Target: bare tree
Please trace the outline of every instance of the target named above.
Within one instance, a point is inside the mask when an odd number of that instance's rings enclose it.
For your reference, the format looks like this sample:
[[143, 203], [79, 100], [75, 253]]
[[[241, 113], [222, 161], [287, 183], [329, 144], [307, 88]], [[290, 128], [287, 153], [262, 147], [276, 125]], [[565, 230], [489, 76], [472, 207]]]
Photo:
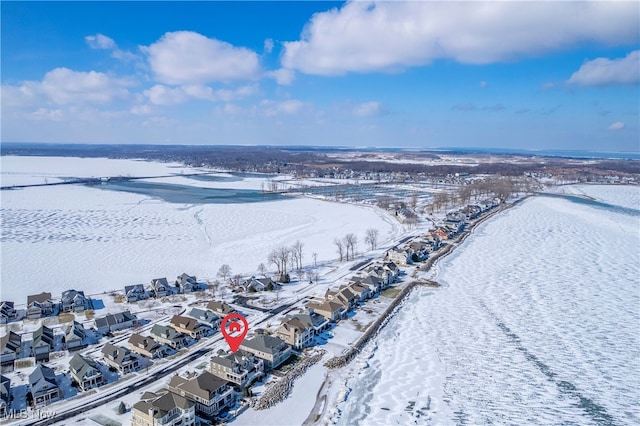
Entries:
[[232, 277], [232, 281], [234, 285], [239, 286], [242, 280], [242, 275], [238, 274], [236, 274]]
[[292, 247], [292, 253], [297, 263], [297, 269], [299, 270], [303, 269], [302, 268], [303, 250], [304, 244], [298, 240], [297, 240]]
[[339, 256], [339, 260], [342, 262], [344, 258], [345, 247], [343, 241], [340, 239], [336, 237], [334, 240], [334, 244], [336, 245]]
[[268, 261], [276, 266], [277, 271], [277, 275], [281, 275], [282, 273], [282, 265], [278, 256], [278, 254], [277, 250], [273, 250], [269, 253], [268, 257]]
[[378, 229], [370, 228], [366, 230], [365, 237], [365, 243], [369, 245], [371, 249], [371, 250], [375, 250], [377, 246], [378, 240], [378, 236], [379, 232]]
[[267, 269], [264, 263], [260, 263], [260, 265], [258, 267], [258, 272], [262, 275], [266, 277]]
[[381, 209], [385, 209], [385, 210], [389, 209], [392, 199], [392, 197], [386, 194], [384, 194], [377, 197], [377, 204]]
[[283, 282], [287, 281], [288, 275], [288, 264], [290, 259], [291, 253], [291, 249], [283, 246], [278, 248], [274, 250], [270, 253], [268, 258], [270, 263], [272, 263], [276, 266], [279, 277], [279, 281]]
[[351, 258], [355, 257], [355, 247], [357, 243], [357, 237], [354, 233], [350, 233], [344, 236], [344, 243], [346, 250], [346, 255], [348, 261], [349, 259], [349, 252], [351, 252]]
[[317, 268], [317, 260], [318, 254], [314, 252], [313, 254], [312, 252], [312, 254], [314, 261], [314, 267]]
[[232, 272], [231, 267], [227, 264], [223, 264], [220, 268], [217, 275], [223, 279], [223, 281], [226, 281], [227, 277], [229, 277], [230, 276]]
[[417, 207], [418, 201], [418, 196], [417, 192], [413, 191], [411, 195], [409, 204], [412, 209], [414, 209]]

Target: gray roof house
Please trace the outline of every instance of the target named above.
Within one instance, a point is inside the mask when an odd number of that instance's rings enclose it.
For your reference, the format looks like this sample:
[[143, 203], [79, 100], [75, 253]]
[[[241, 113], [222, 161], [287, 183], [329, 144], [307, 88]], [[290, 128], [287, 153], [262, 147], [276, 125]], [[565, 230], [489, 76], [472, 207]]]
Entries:
[[85, 296], [83, 291], [77, 291], [72, 289], [63, 292], [61, 300], [61, 307], [62, 311], [67, 312], [83, 312], [88, 306], [88, 300]]
[[85, 328], [82, 324], [74, 320], [67, 330], [64, 337], [65, 345], [68, 351], [69, 350], [79, 349], [85, 346], [84, 345], [83, 342], [86, 336]]
[[170, 326], [177, 331], [185, 334], [189, 336], [194, 339], [198, 339], [205, 335], [208, 332], [206, 328], [194, 318], [187, 317], [179, 315], [174, 315], [170, 321]]
[[223, 318], [230, 313], [237, 312], [233, 307], [226, 303], [217, 301], [212, 301], [208, 303], [207, 308], [208, 309], [221, 318]]
[[140, 366], [137, 357], [133, 356], [129, 350], [123, 347], [116, 346], [108, 342], [103, 348], [102, 351], [104, 361], [110, 366], [118, 370], [120, 373], [125, 374], [138, 370]]
[[10, 330], [5, 336], [0, 337], [0, 363], [3, 365], [12, 363], [22, 351], [22, 340], [20, 335]]
[[146, 392], [141, 396], [141, 400], [133, 405], [131, 425], [152, 426], [158, 425], [167, 426], [181, 425], [179, 426], [193, 426], [195, 423], [195, 403], [182, 396], [167, 391], [164, 389], [154, 393], [150, 392]]
[[0, 304], [0, 323], [4, 324], [8, 322], [17, 317], [17, 313], [14, 307], [14, 302], [8, 301], [2, 301]]
[[268, 370], [274, 368], [276, 368], [288, 359], [291, 354], [291, 347], [282, 340], [280, 338], [263, 334], [260, 334], [250, 339], [245, 339], [240, 346], [241, 349], [254, 354], [265, 361], [265, 368]]
[[54, 335], [53, 330], [47, 327], [43, 324], [40, 328], [33, 332], [32, 349], [32, 354], [36, 357], [36, 361], [49, 358], [49, 354], [54, 348]]
[[128, 341], [128, 346], [130, 350], [151, 359], [160, 357], [160, 358], [164, 356], [163, 346], [152, 337], [150, 336], [144, 336], [135, 333], [131, 335]]
[[29, 295], [27, 298], [27, 318], [39, 318], [43, 316], [52, 315], [54, 308], [54, 302], [49, 292], [45, 292], [35, 295]]
[[171, 294], [171, 290], [167, 280], [167, 278], [158, 278], [151, 281], [151, 290], [155, 297], [158, 298], [164, 297]]
[[191, 276], [185, 273], [178, 276], [176, 281], [176, 285], [180, 290], [181, 293], [188, 293], [196, 291], [200, 291], [201, 287], [197, 280], [195, 276]]
[[9, 378], [4, 376], [0, 375], [0, 419], [6, 416], [10, 408], [10, 394], [11, 382]]
[[95, 325], [98, 332], [104, 334], [133, 327], [137, 322], [137, 317], [128, 311], [124, 311], [116, 314], [109, 314], [104, 317], [95, 319]]
[[239, 349], [236, 353], [226, 352], [219, 350], [217, 356], [211, 358], [210, 365], [210, 372], [217, 377], [223, 380], [228, 381], [242, 388], [251, 384], [254, 380], [259, 378], [263, 375], [264, 369], [264, 361], [260, 358], [251, 353]]
[[195, 318], [200, 322], [210, 327], [214, 330], [218, 329], [220, 325], [220, 317], [212, 311], [207, 309], [194, 308], [187, 314], [191, 317]]
[[174, 375], [171, 379], [168, 386], [169, 390], [190, 400], [195, 403], [196, 412], [201, 415], [211, 418], [218, 414], [222, 409], [232, 406], [235, 401], [233, 389], [228, 382], [217, 377], [207, 371], [195, 377], [190, 377], [184, 378], [178, 375]]
[[79, 385], [80, 389], [84, 391], [100, 386], [104, 384], [104, 378], [98, 366], [97, 362], [90, 358], [81, 356], [79, 353], [76, 353], [69, 363], [69, 370], [72, 377]]
[[301, 320], [298, 318], [291, 318], [284, 321], [276, 331], [276, 336], [281, 339], [286, 343], [299, 350], [312, 345], [315, 334], [311, 324]]
[[147, 299], [147, 294], [143, 284], [136, 284], [134, 285], [125, 286], [124, 290], [125, 298], [129, 303]]
[[258, 278], [252, 277], [246, 281], [243, 285], [246, 291], [251, 291], [252, 288], [255, 291], [265, 291], [271, 289], [273, 289], [276, 284], [269, 278]]
[[186, 340], [185, 335], [177, 331], [172, 327], [155, 324], [152, 328], [150, 332], [151, 336], [158, 342], [165, 344], [176, 350], [181, 348], [186, 345]]
[[58, 386], [54, 370], [40, 363], [33, 372], [29, 376], [29, 384], [33, 399], [33, 403], [36, 408], [45, 406], [57, 401], [62, 398], [62, 393]]

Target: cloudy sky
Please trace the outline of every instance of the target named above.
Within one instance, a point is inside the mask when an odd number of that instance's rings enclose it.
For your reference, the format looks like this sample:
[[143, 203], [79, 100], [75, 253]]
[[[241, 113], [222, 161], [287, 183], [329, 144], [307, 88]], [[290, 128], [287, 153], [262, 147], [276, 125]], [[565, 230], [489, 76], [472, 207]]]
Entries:
[[462, 147], [547, 149], [578, 149], [602, 151], [639, 151], [640, 64], [639, 2], [429, 2], [425, 1], [289, 2], [45, 2], [2, 2], [2, 141], [122, 143], [320, 145], [406, 147]]

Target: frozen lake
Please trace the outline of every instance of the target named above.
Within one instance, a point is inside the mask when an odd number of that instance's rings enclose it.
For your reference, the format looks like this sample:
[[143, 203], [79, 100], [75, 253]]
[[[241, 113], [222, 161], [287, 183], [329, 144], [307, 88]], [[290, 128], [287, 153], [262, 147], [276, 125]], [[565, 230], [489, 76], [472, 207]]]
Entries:
[[481, 225], [465, 244], [442, 262], [437, 278], [444, 286], [438, 290], [419, 289], [412, 294], [403, 307], [353, 366], [361, 369], [346, 384], [350, 390], [346, 402], [341, 403], [338, 424], [581, 424], [640, 424], [640, 210], [637, 187], [596, 187], [582, 186], [572, 193], [588, 194], [613, 207], [550, 197], [536, 197]]
[[[213, 280], [222, 264], [230, 264], [233, 274], [254, 275], [260, 262], [273, 269], [266, 259], [270, 251], [282, 245], [290, 246], [298, 239], [304, 244], [304, 265], [313, 264], [312, 253], [317, 253], [318, 262], [337, 258], [333, 238], [354, 232], [362, 242], [367, 228], [379, 229], [381, 243], [402, 231], [396, 220], [387, 214], [371, 208], [304, 198], [278, 197], [272, 200], [265, 199], [259, 191], [266, 178], [253, 175], [222, 175], [218, 177], [195, 179], [180, 175], [195, 171], [178, 165], [128, 160], [91, 159], [57, 157], [2, 157], [2, 184], [44, 183], [65, 176], [81, 177], [126, 175], [137, 176], [174, 175], [166, 178], [143, 180], [122, 184], [130, 187], [109, 189], [109, 185], [68, 185], [37, 187], [2, 191], [0, 240], [2, 299], [24, 305], [27, 295], [47, 291], [58, 297], [66, 289], [74, 288], [92, 294], [122, 288], [126, 285], [150, 282], [153, 278], [167, 277], [171, 283], [182, 272]], [[224, 200], [208, 200], [207, 196], [221, 196]]]

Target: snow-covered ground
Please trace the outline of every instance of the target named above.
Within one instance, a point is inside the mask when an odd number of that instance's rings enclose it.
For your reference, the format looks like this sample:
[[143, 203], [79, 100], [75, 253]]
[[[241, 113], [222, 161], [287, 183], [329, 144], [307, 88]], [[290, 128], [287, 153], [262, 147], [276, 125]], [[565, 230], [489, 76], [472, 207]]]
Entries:
[[602, 202], [633, 209], [640, 210], [640, 186], [636, 185], [571, 185], [569, 186], [562, 186], [557, 189], [559, 193], [581, 195], [586, 195]]
[[67, 157], [15, 156], [1, 156], [0, 161], [0, 186], [39, 184], [59, 182], [69, 177], [84, 178], [93, 178], [123, 176], [149, 176], [188, 173], [196, 173], [201, 170], [186, 167], [177, 163], [160, 163], [141, 160], [91, 158]]
[[[640, 212], [628, 214], [558, 198], [535, 197], [481, 225], [465, 244], [440, 264], [437, 279], [445, 286], [439, 290], [417, 289], [387, 326], [336, 382], [341, 392], [329, 392], [335, 397], [328, 403], [338, 409], [329, 410], [321, 421], [347, 424], [640, 424], [640, 410], [637, 403], [640, 386], [640, 263]], [[609, 203], [625, 203], [631, 190], [623, 188], [580, 186], [579, 190]]]
[[[313, 264], [312, 253], [317, 253], [318, 263], [338, 257], [332, 240], [353, 232], [362, 242], [367, 228], [379, 229], [381, 242], [398, 235], [401, 229], [394, 218], [373, 208], [304, 198], [287, 198], [275, 201], [231, 204], [175, 204], [149, 196], [80, 185], [60, 185], [1, 191], [1, 298], [24, 305], [27, 295], [49, 290], [54, 296], [69, 288], [80, 289], [91, 295], [137, 283], [149, 283], [153, 278], [166, 277], [170, 280], [184, 272], [203, 278], [214, 278], [222, 263], [230, 265], [233, 273], [254, 274], [261, 262], [272, 269], [267, 260], [270, 251], [282, 245], [291, 245], [298, 239], [304, 244], [304, 264]], [[128, 160], [28, 157], [2, 157], [2, 175], [15, 178], [18, 171], [22, 180], [14, 179], [15, 183], [30, 182], [29, 177], [106, 176], [124, 175], [147, 176], [194, 171], [176, 165]], [[169, 182], [193, 186], [227, 188], [229, 183], [238, 188], [259, 188], [259, 179], [251, 176], [235, 182], [209, 182], [177, 176], [165, 179]]]

